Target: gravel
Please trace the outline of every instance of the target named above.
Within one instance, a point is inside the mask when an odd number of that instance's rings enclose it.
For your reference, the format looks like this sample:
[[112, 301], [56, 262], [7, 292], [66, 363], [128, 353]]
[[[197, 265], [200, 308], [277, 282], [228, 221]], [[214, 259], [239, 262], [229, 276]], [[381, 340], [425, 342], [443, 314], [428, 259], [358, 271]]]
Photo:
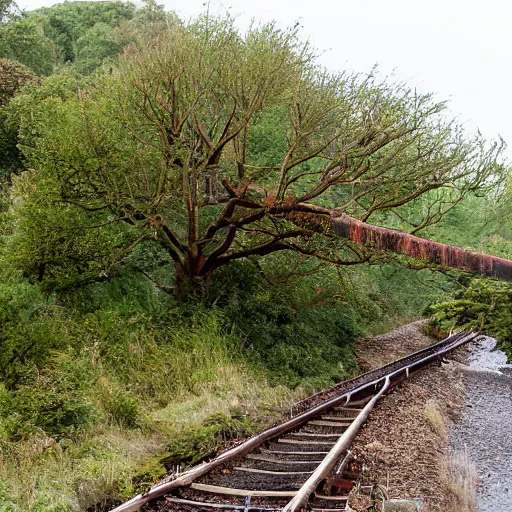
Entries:
[[497, 341], [491, 338], [483, 337], [474, 348], [469, 360], [470, 371], [465, 372], [464, 379], [467, 396], [461, 419], [452, 431], [450, 436], [452, 447], [460, 450], [465, 449], [476, 466], [478, 480], [477, 495], [477, 512], [503, 512], [512, 510], [512, 378], [510, 374], [510, 365], [506, 365], [506, 357], [503, 352], [492, 350]]
[[[433, 364], [410, 377], [401, 388], [386, 396], [380, 401], [356, 439], [353, 447], [355, 460], [361, 473], [359, 485], [379, 484], [388, 488], [389, 498], [402, 499], [424, 497], [427, 510], [461, 512], [463, 509], [448, 489], [445, 466], [448, 443], [446, 431], [452, 421], [456, 420], [464, 400], [464, 393], [461, 384], [462, 374], [457, 363], [443, 364]], [[425, 322], [415, 322], [382, 336], [363, 341], [360, 347], [360, 354], [367, 368], [373, 368], [428, 345], [436, 341], [422, 333]], [[429, 419], [428, 411], [437, 411], [440, 419], [439, 425]], [[355, 495], [350, 504], [354, 510], [366, 510], [354, 502], [360, 497]], [[455, 352], [465, 352], [463, 347]]]

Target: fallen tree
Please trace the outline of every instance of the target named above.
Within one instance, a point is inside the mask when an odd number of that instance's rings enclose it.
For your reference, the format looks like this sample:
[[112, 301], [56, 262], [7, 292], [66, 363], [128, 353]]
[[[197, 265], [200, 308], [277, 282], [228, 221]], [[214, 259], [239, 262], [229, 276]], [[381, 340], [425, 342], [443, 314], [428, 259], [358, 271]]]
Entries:
[[[177, 19], [162, 33], [154, 34], [127, 50], [120, 64], [91, 87], [65, 76], [56, 78], [18, 97], [10, 111], [22, 117], [20, 137], [22, 150], [29, 169], [13, 188], [14, 212], [19, 218], [11, 251], [29, 275], [52, 286], [74, 286], [79, 282], [106, 278], [142, 244], [157, 246], [174, 268], [177, 296], [181, 298], [205, 286], [214, 270], [240, 258], [292, 251], [340, 266], [379, 260], [382, 250], [391, 250], [437, 263], [489, 275], [505, 275], [506, 265], [493, 258], [484, 258], [371, 225], [369, 221], [399, 226], [413, 234], [437, 222], [472, 191], [486, 192], [507, 172], [501, 160], [501, 143], [487, 144], [480, 136], [468, 138], [456, 121], [447, 120], [445, 105], [402, 84], [382, 82], [373, 74], [328, 73], [315, 63], [314, 52], [291, 31], [281, 31], [270, 25], [254, 28], [242, 37], [229, 19], [214, 20], [206, 16], [186, 26]], [[152, 280], [150, 265], [146, 265], [145, 274]], [[156, 256], [146, 250], [146, 261]]]
[[512, 281], [512, 261], [506, 259], [467, 250], [428, 240], [402, 232], [371, 225], [362, 222], [347, 215], [340, 216], [331, 218], [331, 225], [333, 232], [340, 236], [363, 246], [379, 250], [395, 252], [409, 257], [438, 265], [488, 277], [496, 277], [503, 280]]

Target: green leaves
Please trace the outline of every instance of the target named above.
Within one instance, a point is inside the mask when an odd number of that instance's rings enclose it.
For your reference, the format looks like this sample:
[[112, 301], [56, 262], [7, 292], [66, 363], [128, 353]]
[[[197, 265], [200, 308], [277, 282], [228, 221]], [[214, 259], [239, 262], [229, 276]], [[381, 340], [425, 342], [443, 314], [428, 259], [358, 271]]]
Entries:
[[56, 45], [60, 50], [64, 62], [69, 61], [73, 62], [77, 55], [75, 45], [78, 41], [83, 36], [98, 23], [105, 24], [112, 28], [119, 26], [123, 21], [132, 19], [135, 11], [135, 6], [128, 2], [100, 2], [85, 2], [68, 2], [37, 10], [30, 16], [39, 18], [44, 25], [46, 34]]
[[434, 314], [432, 322], [433, 326], [442, 331], [448, 331], [454, 328], [463, 328], [479, 330], [483, 333], [497, 338], [502, 349], [506, 351], [508, 356], [512, 358], [512, 284], [484, 279], [473, 279], [468, 288], [458, 293], [454, 300], [435, 305], [431, 308]]
[[43, 27], [36, 18], [29, 18], [14, 21], [0, 26], [0, 57], [18, 61], [26, 66], [39, 75], [49, 75], [53, 72], [54, 66], [59, 60], [59, 55], [52, 40], [45, 35]]
[[115, 57], [121, 51], [121, 43], [119, 35], [110, 26], [105, 23], [96, 23], [93, 27], [86, 31], [76, 42], [74, 48], [77, 71], [84, 74], [89, 74], [100, 66], [106, 59]]
[[[185, 280], [205, 282], [215, 269], [233, 260], [285, 250], [295, 251], [339, 264], [368, 261], [369, 253], [325, 236], [328, 216], [345, 212], [364, 221], [372, 218], [387, 221], [389, 212], [396, 212], [399, 219], [408, 218], [411, 204], [414, 211], [413, 229], [418, 230], [438, 221], [470, 191], [489, 187], [503, 174], [499, 145], [486, 145], [482, 139], [467, 139], [456, 122], [444, 119], [445, 105], [402, 84], [385, 83], [373, 72], [366, 76], [346, 73], [329, 73], [317, 65], [310, 45], [300, 41], [295, 30], [280, 30], [273, 24], [252, 27], [245, 36], [239, 33], [232, 19], [205, 15], [187, 25], [172, 17], [164, 30], [143, 34], [108, 71], [93, 81], [66, 74], [52, 78], [14, 102], [13, 107], [19, 121], [19, 143], [28, 168], [22, 189], [17, 187], [18, 241], [27, 244], [18, 253], [44, 270], [42, 279], [67, 284], [106, 275], [141, 243], [155, 243], [165, 250], [183, 289]], [[116, 55], [122, 45], [111, 27], [127, 14], [117, 5], [113, 22], [86, 19], [79, 30], [70, 20], [70, 4], [52, 11], [40, 11], [51, 20], [67, 21], [59, 34], [72, 33], [75, 67], [85, 74]], [[33, 236], [36, 226], [34, 218], [53, 248]]]

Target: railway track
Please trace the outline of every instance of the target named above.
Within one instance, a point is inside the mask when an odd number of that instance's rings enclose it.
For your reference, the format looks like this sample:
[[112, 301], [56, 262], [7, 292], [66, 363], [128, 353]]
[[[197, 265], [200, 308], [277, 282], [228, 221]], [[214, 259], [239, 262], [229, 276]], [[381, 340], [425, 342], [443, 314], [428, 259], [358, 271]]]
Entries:
[[348, 498], [347, 492], [354, 477], [347, 469], [350, 461], [350, 445], [380, 397], [391, 390], [416, 371], [475, 338], [477, 333], [463, 331], [403, 358], [332, 387], [296, 404], [294, 416], [224, 452], [211, 461], [192, 468], [178, 475], [172, 475], [142, 494], [115, 508], [112, 512], [133, 512], [151, 502], [149, 510], [195, 512], [213, 512], [223, 510], [250, 512], [296, 512], [303, 510], [330, 512], [346, 510]]

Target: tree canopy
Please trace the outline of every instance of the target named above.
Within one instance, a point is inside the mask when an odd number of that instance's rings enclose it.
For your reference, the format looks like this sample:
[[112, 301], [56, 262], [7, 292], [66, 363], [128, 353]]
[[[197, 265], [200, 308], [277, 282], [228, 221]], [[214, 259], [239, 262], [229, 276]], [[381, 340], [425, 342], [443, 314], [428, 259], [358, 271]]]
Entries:
[[137, 13], [133, 3], [82, 1], [78, 2], [67, 2], [21, 14], [0, 26], [0, 57], [16, 60], [27, 66], [39, 75], [51, 75], [56, 68], [64, 64], [79, 63], [79, 72], [88, 73], [100, 66], [104, 59], [116, 55], [124, 44], [133, 39], [133, 29], [124, 25], [134, 18], [147, 15], [146, 11], [157, 10], [154, 6], [146, 6]]
[[36, 75], [25, 66], [17, 62], [6, 59], [0, 59], [0, 163], [0, 179], [6, 178], [13, 172], [19, 169], [20, 163], [20, 158], [19, 151], [17, 147], [17, 128], [15, 123], [9, 122], [6, 113], [5, 115], [6, 108], [10, 101], [23, 86], [29, 83], [38, 83]]
[[[63, 97], [37, 92], [20, 96], [13, 108], [30, 113], [31, 123], [21, 128], [22, 149], [30, 170], [18, 182], [19, 233], [23, 234], [23, 250], [17, 254], [28, 254], [40, 279], [52, 279], [75, 272], [91, 277], [105, 275], [141, 245], [157, 245], [175, 267], [180, 294], [190, 283], [207, 280], [215, 269], [236, 259], [290, 250], [340, 265], [354, 264], [379, 258], [381, 253], [334, 236], [327, 227], [330, 216], [346, 213], [364, 222], [370, 220], [385, 225], [405, 224], [414, 205], [415, 217], [410, 230], [417, 231], [437, 221], [470, 191], [490, 186], [502, 173], [499, 144], [488, 145], [479, 137], [467, 138], [459, 124], [446, 118], [446, 106], [427, 94], [421, 94], [402, 83], [380, 80], [374, 72], [367, 75], [328, 72], [316, 64], [314, 50], [300, 41], [295, 31], [281, 31], [271, 24], [252, 28], [242, 36], [230, 20], [202, 17], [187, 26], [174, 18], [168, 28], [129, 47], [119, 64], [95, 84], [73, 82]], [[63, 246], [66, 250], [67, 265], [63, 265]], [[36, 222], [41, 235], [33, 234]]]

